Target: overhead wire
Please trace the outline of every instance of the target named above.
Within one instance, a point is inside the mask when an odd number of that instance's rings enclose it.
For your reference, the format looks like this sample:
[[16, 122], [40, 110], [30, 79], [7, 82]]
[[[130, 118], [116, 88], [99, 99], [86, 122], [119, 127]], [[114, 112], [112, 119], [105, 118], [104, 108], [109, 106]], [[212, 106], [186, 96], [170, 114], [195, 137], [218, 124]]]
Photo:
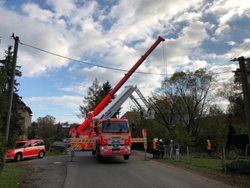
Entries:
[[214, 75], [219, 74], [230, 73], [231, 72], [232, 73], [234, 71], [230, 70], [232, 71], [228, 71], [216, 72], [212, 72], [212, 74], [216, 74]]
[[[59, 54], [46, 50], [43, 49], [29, 44], [24, 43], [20, 41], [19, 42], [20, 44], [24, 46], [26, 46], [39, 51], [62, 58], [72, 61], [82, 63], [91, 66], [95, 66], [101, 68], [118, 71], [123, 72], [128, 72], [128, 70], [124, 69], [122, 69], [106, 66], [93, 63], [90, 63], [86, 61], [80, 60], [65, 56]], [[166, 71], [165, 69], [163, 74], [158, 73], [146, 72], [137, 71], [134, 73], [143, 74], [156, 75], [167, 76], [167, 69]], [[163, 53], [162, 57], [163, 59], [164, 69], [168, 67], [165, 67], [167, 62], [166, 61], [166, 49], [164, 43], [162, 47]], [[214, 72], [211, 74], [221, 74], [231, 72], [233, 71], [224, 71], [222, 72]], [[246, 47], [245, 48], [246, 50]]]
[[235, 58], [240, 57], [245, 51], [246, 53], [248, 49], [249, 50], [250, 45], [248, 44], [246, 44], [246, 45], [237, 56], [235, 52], [234, 55], [235, 53], [235, 57], [232, 58]]
[[240, 53], [238, 57], [239, 57], [243, 54], [242, 53], [247, 52], [247, 50], [249, 50], [250, 45], [246, 45], [245, 49], [244, 47], [243, 49], [241, 53]]
[[[106, 66], [93, 63], [90, 63], [86, 61], [79, 60], [69, 57], [58, 54], [47, 50], [45, 50], [41, 48], [28, 44], [24, 43], [20, 41], [19, 42], [21, 45], [29, 47], [43, 52], [52, 55], [62, 58], [81, 63], [92, 66], [95, 66], [101, 68], [112, 70], [124, 72], [128, 72], [128, 70], [124, 69], [122, 69]], [[141, 74], [158, 75], [165, 76], [165, 74], [156, 73], [146, 72], [136, 71], [135, 73]]]
[[165, 43], [162, 43], [162, 52], [163, 66], [164, 66], [163, 70], [163, 74], [167, 75], [167, 70], [166, 57], [166, 48]]

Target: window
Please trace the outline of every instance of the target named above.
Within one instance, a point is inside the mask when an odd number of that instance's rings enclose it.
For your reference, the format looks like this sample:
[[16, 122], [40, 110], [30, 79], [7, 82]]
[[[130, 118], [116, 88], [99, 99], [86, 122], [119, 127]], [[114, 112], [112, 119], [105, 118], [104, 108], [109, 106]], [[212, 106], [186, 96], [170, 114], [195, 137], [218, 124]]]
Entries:
[[42, 141], [37, 141], [35, 144], [35, 146], [44, 146], [44, 142]]
[[107, 122], [103, 122], [102, 125], [102, 132], [105, 133], [127, 133], [129, 132], [128, 123], [126, 122], [119, 122], [105, 121]]
[[33, 145], [31, 144], [33, 143], [29, 142], [25, 144], [27, 148], [28, 147], [31, 147]]
[[16, 148], [23, 148], [25, 144], [26, 143], [16, 143]]

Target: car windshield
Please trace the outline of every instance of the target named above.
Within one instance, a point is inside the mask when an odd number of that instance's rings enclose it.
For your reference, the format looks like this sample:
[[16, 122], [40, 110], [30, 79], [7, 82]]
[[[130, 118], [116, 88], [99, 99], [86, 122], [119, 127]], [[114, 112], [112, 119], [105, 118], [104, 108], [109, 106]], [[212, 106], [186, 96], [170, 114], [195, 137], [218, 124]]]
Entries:
[[127, 133], [129, 132], [128, 123], [126, 122], [116, 122], [106, 121], [108, 122], [103, 122], [102, 125], [102, 132], [105, 133]]
[[16, 143], [16, 148], [23, 148], [25, 144], [26, 143]]

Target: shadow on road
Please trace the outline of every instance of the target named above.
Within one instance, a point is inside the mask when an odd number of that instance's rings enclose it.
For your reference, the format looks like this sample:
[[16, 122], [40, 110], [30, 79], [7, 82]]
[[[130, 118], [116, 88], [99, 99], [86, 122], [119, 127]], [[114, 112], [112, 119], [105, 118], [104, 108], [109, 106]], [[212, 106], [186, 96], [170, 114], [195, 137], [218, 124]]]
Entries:
[[104, 157], [106, 158], [102, 158], [98, 160], [99, 159], [94, 159], [97, 160], [98, 163], [105, 164], [109, 164], [107, 165], [114, 164], [126, 164], [127, 162], [128, 161], [124, 161], [123, 158], [117, 157]]

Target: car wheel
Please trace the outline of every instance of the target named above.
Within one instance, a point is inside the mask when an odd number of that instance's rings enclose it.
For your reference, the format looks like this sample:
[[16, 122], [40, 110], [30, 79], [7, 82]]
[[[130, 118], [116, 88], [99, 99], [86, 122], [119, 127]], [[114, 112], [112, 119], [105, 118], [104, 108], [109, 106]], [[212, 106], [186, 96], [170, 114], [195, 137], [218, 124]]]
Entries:
[[39, 157], [40, 159], [44, 157], [45, 156], [45, 152], [44, 151], [40, 151], [38, 155], [38, 159]]
[[15, 156], [14, 160], [17, 162], [21, 160], [22, 158], [22, 154], [21, 153], [17, 153]]

